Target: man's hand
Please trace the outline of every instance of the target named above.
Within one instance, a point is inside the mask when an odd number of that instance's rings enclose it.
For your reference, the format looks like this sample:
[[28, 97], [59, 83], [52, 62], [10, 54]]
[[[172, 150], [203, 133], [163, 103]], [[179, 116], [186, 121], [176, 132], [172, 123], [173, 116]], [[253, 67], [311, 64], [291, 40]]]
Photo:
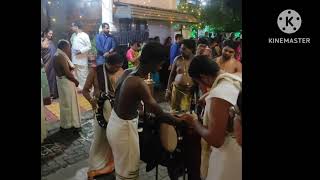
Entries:
[[184, 114], [180, 116], [179, 117], [179, 118], [187, 123], [190, 127], [194, 127], [197, 122], [197, 117], [195, 115], [191, 114]]
[[79, 85], [79, 81], [77, 80], [74, 81], [76, 87], [80, 86]]
[[111, 53], [110, 52], [106, 52], [106, 54], [105, 52], [103, 56], [106, 57], [110, 57]]

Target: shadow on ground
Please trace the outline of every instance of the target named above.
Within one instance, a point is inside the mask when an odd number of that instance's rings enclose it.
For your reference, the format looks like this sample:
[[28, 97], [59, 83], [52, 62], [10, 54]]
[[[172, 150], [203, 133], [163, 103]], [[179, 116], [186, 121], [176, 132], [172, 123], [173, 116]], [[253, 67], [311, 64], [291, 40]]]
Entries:
[[80, 134], [72, 129], [70, 130], [62, 131], [58, 131], [48, 137], [41, 146], [41, 164], [42, 164], [52, 159], [57, 156], [61, 155], [64, 151], [66, 149], [76, 140], [80, 137]]

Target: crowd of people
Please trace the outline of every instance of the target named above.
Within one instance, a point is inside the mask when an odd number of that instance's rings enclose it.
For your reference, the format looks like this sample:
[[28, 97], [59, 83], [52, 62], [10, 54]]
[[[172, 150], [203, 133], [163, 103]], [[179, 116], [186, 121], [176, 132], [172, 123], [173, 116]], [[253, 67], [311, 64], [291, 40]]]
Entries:
[[[52, 99], [58, 99], [60, 107], [60, 128], [62, 132], [79, 132], [81, 128], [81, 117], [77, 93], [81, 93], [89, 101], [95, 113], [94, 130], [94, 136], [89, 155], [89, 164], [88, 179], [115, 171], [116, 179], [138, 179], [139, 175], [140, 152], [138, 126], [138, 121], [145, 107], [157, 117], [164, 117], [171, 122], [185, 122], [192, 133], [184, 138], [191, 139], [185, 148], [190, 148], [186, 156], [188, 179], [193, 180], [205, 179], [210, 180], [236, 180], [241, 179], [241, 158], [242, 130], [241, 125], [242, 95], [241, 90], [242, 78], [242, 69], [241, 40], [233, 38], [225, 39], [221, 36], [192, 39], [184, 39], [181, 34], [176, 34], [172, 43], [172, 37], [167, 37], [162, 45], [159, 37], [150, 38], [144, 42], [135, 41], [131, 42], [125, 56], [120, 56], [116, 49], [117, 45], [109, 30], [109, 26], [106, 22], [102, 24], [102, 31], [95, 36], [96, 50], [93, 51], [89, 36], [82, 29], [83, 25], [79, 20], [71, 24], [72, 35], [70, 41], [63, 39], [59, 40], [56, 48], [52, 40], [54, 31], [48, 29], [43, 32], [41, 40], [41, 143], [46, 137], [44, 106], [52, 103]], [[164, 87], [166, 101], [170, 102], [171, 112], [164, 112], [153, 96], [148, 85], [144, 81], [150, 74], [155, 84], [155, 88]], [[128, 63], [128, 69], [124, 68], [124, 63]], [[100, 122], [101, 116], [107, 122]], [[201, 109], [198, 113], [197, 108]]]

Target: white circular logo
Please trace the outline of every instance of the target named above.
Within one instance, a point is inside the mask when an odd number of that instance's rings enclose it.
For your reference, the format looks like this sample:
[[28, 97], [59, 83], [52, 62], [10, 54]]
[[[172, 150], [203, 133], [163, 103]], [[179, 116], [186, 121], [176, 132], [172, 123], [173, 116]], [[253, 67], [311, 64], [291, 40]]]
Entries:
[[301, 26], [302, 20], [298, 12], [295, 11], [290, 9], [286, 9], [288, 10], [285, 10], [279, 14], [277, 21], [278, 26], [282, 32], [289, 34], [296, 33], [294, 32], [298, 31]]

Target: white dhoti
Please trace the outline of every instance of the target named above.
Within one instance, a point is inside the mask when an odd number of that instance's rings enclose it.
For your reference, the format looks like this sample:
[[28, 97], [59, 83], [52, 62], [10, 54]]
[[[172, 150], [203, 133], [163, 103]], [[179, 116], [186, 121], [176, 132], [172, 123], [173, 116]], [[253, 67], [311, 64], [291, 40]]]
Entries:
[[[94, 138], [92, 143], [91, 146], [89, 154], [89, 171], [94, 170], [98, 170], [103, 168], [111, 161], [113, 161], [113, 157], [110, 145], [107, 138], [106, 129], [102, 128], [98, 123], [96, 119], [94, 119]], [[110, 114], [112, 109], [111, 104], [106, 101], [108, 103], [105, 103], [103, 111], [105, 120], [110, 118]]]
[[78, 99], [76, 87], [74, 83], [66, 78], [67, 77], [63, 76], [61, 77], [57, 77], [57, 82], [59, 97], [60, 115], [61, 127], [67, 129], [72, 127], [79, 128], [80, 128], [80, 118], [81, 120], [79, 103]]
[[242, 178], [242, 148], [237, 144], [236, 139], [231, 137], [232, 136], [227, 136], [223, 145], [219, 148], [212, 148], [212, 151], [210, 156], [207, 180], [241, 180]]
[[118, 117], [114, 110], [112, 110], [111, 114], [107, 128], [107, 137], [110, 145], [112, 149], [115, 165], [116, 179], [118, 180], [129, 179], [134, 180], [139, 178], [139, 174], [140, 151], [139, 147], [138, 124], [138, 117], [132, 120], [124, 120]]
[[41, 91], [41, 144], [47, 136], [47, 131], [45, 119], [44, 106], [43, 101], [42, 88]]
[[88, 66], [81, 65], [75, 64], [75, 76], [78, 81], [79, 81], [79, 86], [77, 87], [81, 90], [83, 89], [86, 79], [88, 75]]

